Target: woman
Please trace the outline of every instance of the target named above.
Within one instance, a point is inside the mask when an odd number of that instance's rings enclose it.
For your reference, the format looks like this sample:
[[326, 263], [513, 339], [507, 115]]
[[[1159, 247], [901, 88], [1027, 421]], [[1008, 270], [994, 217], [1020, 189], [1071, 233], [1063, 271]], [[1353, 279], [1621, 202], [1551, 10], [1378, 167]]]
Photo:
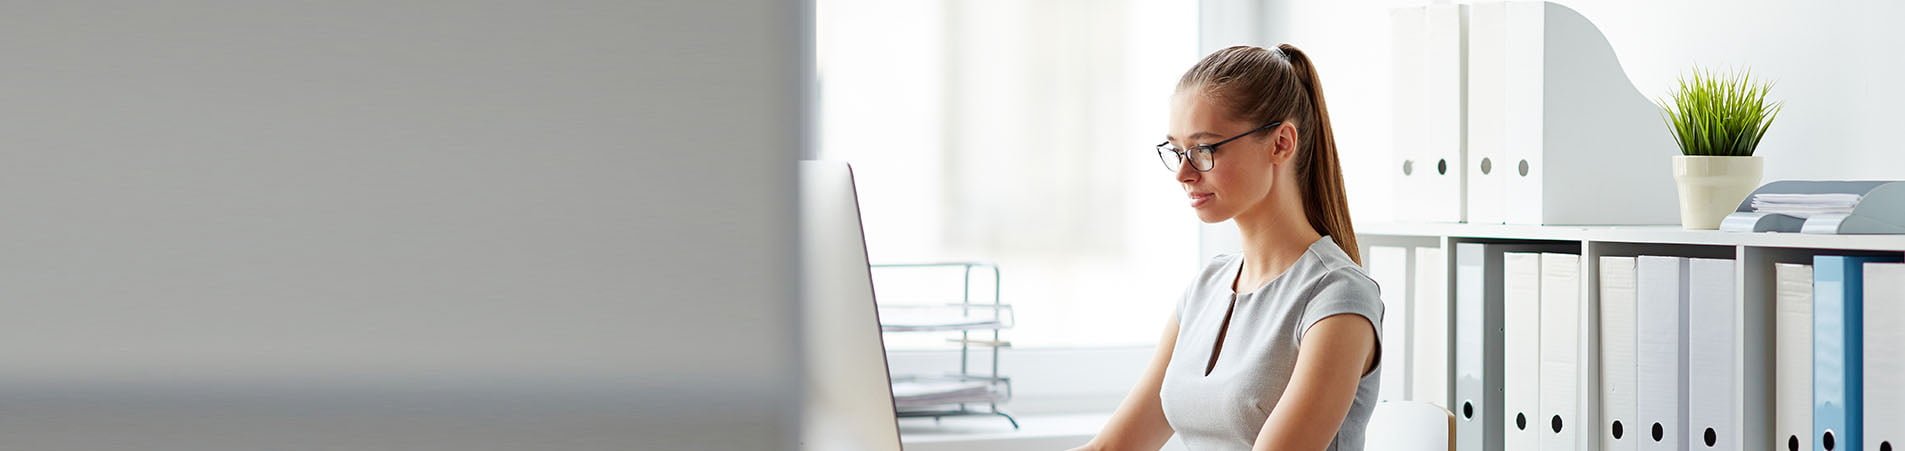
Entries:
[[1299, 49], [1286, 44], [1273, 49], [1234, 46], [1208, 55], [1181, 77], [1172, 100], [1170, 133], [1157, 150], [1190, 198], [1189, 205], [1205, 223], [1233, 220], [1242, 236], [1243, 253], [1214, 257], [1183, 295], [1145, 374], [1097, 437], [1081, 450], [1159, 449], [1175, 432], [1193, 450], [1362, 450], [1364, 428], [1377, 396], [1382, 308], [1376, 284], [1360, 268], [1329, 120], [1314, 65]]

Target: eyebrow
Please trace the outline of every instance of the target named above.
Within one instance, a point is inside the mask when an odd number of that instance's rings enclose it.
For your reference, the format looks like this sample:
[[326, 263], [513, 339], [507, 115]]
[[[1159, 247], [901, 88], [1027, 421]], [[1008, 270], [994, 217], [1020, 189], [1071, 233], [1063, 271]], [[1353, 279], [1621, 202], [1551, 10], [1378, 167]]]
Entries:
[[[1207, 131], [1202, 131], [1189, 135], [1188, 139], [1195, 139], [1201, 137], [1217, 137], [1222, 136], [1216, 133]], [[1168, 135], [1165, 135], [1166, 141], [1175, 141], [1175, 138]]]

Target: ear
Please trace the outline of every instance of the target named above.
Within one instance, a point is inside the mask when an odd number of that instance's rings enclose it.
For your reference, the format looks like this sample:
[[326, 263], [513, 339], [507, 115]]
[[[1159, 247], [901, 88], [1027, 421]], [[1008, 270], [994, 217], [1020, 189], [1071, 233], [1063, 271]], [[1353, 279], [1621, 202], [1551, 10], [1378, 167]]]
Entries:
[[1293, 158], [1299, 142], [1299, 137], [1296, 126], [1288, 120], [1271, 131], [1271, 151], [1270, 156], [1273, 164], [1280, 165], [1289, 163]]

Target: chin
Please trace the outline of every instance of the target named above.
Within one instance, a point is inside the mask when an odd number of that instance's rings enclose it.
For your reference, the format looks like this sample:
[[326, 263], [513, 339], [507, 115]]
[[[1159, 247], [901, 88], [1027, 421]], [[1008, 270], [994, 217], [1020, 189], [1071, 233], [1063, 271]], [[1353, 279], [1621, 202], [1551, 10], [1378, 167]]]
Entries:
[[1214, 210], [1208, 209], [1197, 209], [1196, 214], [1199, 220], [1204, 223], [1211, 224], [1219, 223], [1230, 219], [1229, 215], [1224, 215]]

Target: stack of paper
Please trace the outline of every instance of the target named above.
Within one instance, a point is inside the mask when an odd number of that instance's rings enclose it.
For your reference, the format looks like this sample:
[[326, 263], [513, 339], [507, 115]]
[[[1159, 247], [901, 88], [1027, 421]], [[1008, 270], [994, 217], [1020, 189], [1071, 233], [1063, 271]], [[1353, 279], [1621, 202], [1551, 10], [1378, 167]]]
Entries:
[[978, 304], [974, 305], [949, 303], [936, 305], [904, 304], [883, 304], [877, 308], [882, 331], [895, 332], [982, 330], [1010, 328], [1013, 324], [1013, 311], [1010, 306]]
[[1816, 214], [1850, 214], [1861, 199], [1861, 195], [1847, 193], [1796, 194], [1762, 193], [1753, 196], [1751, 206], [1755, 212], [1781, 214], [1802, 218], [1807, 218]]
[[982, 381], [897, 381], [892, 384], [895, 404], [898, 409], [918, 408], [946, 404], [964, 402], [982, 402], [991, 400], [990, 384]]

